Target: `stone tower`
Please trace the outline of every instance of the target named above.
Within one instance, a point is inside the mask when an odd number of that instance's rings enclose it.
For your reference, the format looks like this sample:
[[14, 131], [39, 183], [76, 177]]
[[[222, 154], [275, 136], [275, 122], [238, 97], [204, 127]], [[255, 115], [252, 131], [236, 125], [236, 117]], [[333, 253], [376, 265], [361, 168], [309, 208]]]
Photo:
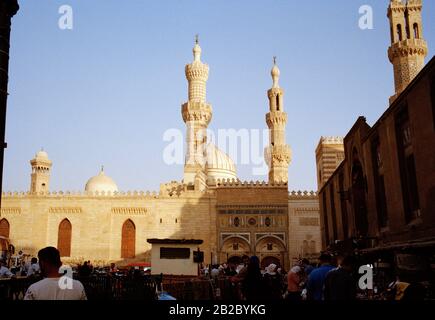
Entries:
[[408, 85], [421, 70], [424, 66], [424, 59], [428, 51], [426, 42], [423, 38], [422, 21], [421, 13], [422, 7], [422, 0], [407, 0], [407, 3], [404, 3], [400, 0], [390, 0], [390, 4], [388, 8], [388, 17], [390, 21], [391, 45], [388, 50], [389, 59], [393, 66], [394, 70], [395, 94], [390, 99], [391, 104], [396, 98]]
[[187, 148], [184, 172], [184, 183], [189, 184], [194, 183], [196, 174], [205, 171], [205, 157], [207, 141], [207, 129], [212, 117], [212, 106], [206, 102], [206, 83], [208, 79], [209, 71], [209, 66], [201, 62], [201, 50], [197, 35], [195, 44], [193, 51], [194, 61], [190, 64], [186, 65], [185, 70], [185, 74], [188, 81], [188, 101], [182, 105], [182, 116], [187, 128], [187, 137], [186, 135]]
[[49, 192], [50, 172], [52, 164], [51, 160], [49, 160], [48, 155], [45, 151], [41, 150], [36, 154], [35, 158], [30, 161], [32, 168], [31, 179], [30, 192]]
[[344, 159], [344, 146], [342, 137], [321, 137], [318, 145], [316, 149], [316, 162], [317, 168], [318, 190], [320, 190], [324, 184], [329, 178]]
[[274, 65], [271, 72], [273, 83], [272, 88], [268, 90], [269, 107], [270, 112], [266, 114], [266, 122], [268, 126], [270, 138], [269, 137], [270, 144], [266, 151], [266, 161], [269, 167], [269, 183], [275, 183], [288, 182], [288, 170], [291, 160], [291, 148], [286, 144], [285, 129], [287, 121], [287, 115], [284, 111], [284, 104], [283, 100], [284, 94], [284, 90], [279, 87], [279, 82], [280, 70], [276, 64], [276, 60], [274, 57]]

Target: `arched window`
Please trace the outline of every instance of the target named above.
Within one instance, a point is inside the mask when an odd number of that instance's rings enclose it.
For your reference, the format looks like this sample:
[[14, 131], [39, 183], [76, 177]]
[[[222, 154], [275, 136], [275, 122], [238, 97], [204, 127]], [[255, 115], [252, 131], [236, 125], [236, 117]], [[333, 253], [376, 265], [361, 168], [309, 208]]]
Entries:
[[420, 38], [419, 31], [419, 27], [417, 23], [414, 23], [413, 27], [414, 33], [414, 37], [415, 39], [419, 39]]
[[129, 219], [124, 222], [122, 229], [121, 255], [121, 258], [134, 258], [135, 256], [135, 230], [136, 232], [135, 226], [131, 219]]
[[397, 31], [398, 41], [402, 41], [403, 39], [402, 28], [401, 24], [398, 24], [397, 27]]
[[1, 219], [0, 222], [0, 236], [4, 236], [3, 237], [9, 238], [10, 228], [9, 222], [5, 219]]
[[280, 111], [280, 102], [279, 95], [277, 95], [276, 98], [276, 105], [277, 111]]
[[72, 226], [69, 220], [67, 219], [63, 219], [59, 225], [58, 234], [58, 246], [57, 246], [61, 257], [70, 257], [71, 255], [71, 246], [72, 230]]

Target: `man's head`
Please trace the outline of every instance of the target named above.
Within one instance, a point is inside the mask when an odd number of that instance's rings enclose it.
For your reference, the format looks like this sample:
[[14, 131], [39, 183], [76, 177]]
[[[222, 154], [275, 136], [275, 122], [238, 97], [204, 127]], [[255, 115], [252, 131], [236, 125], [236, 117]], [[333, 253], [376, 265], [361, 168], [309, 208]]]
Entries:
[[330, 254], [326, 253], [322, 253], [319, 258], [320, 264], [322, 265], [327, 264], [331, 264], [332, 260], [332, 258]]
[[310, 263], [308, 259], [304, 258], [303, 260], [302, 258], [301, 264], [304, 265], [309, 265]]
[[41, 249], [38, 253], [39, 262], [41, 270], [41, 273], [45, 276], [53, 276], [59, 273], [59, 268], [61, 267], [62, 263], [61, 263], [59, 251], [54, 247], [48, 247]]
[[36, 264], [38, 261], [39, 260], [35, 257], [34, 256], [31, 260], [31, 264]]
[[356, 261], [355, 257], [351, 256], [347, 256], [345, 257], [344, 257], [340, 265], [342, 268], [351, 273], [356, 265]]

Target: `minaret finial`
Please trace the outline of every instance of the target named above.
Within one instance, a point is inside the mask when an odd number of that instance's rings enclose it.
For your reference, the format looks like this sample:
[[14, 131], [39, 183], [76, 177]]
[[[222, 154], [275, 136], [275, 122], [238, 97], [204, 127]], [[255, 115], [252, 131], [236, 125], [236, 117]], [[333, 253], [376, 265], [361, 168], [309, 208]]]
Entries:
[[104, 165], [101, 165], [101, 172], [104, 172]]
[[273, 56], [273, 64], [276, 65], [276, 61], [277, 57], [275, 56]]
[[193, 49], [194, 61], [196, 62], [200, 62], [201, 54], [201, 47], [199, 45], [199, 36], [200, 35], [196, 34], [195, 39], [195, 45]]
[[196, 34], [195, 37], [195, 44], [199, 44], [199, 34]]

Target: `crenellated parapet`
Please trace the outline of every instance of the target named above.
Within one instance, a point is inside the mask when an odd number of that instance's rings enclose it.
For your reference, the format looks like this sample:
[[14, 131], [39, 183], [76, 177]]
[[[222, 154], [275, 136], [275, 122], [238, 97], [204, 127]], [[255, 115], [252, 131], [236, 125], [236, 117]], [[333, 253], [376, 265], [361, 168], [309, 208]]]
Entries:
[[297, 191], [293, 191], [289, 192], [289, 199], [292, 200], [297, 200], [314, 199], [318, 199], [318, 195], [317, 192], [313, 191], [303, 191], [299, 190]]
[[233, 179], [209, 179], [208, 184], [210, 187], [223, 188], [221, 187], [242, 188], [274, 188], [278, 187], [280, 188], [287, 187], [287, 183], [286, 182], [274, 183], [269, 183], [265, 181], [244, 181]]
[[97, 191], [93, 192], [87, 191], [82, 192], [80, 191], [63, 191], [41, 192], [2, 192], [2, 198], [5, 199], [22, 198], [35, 197], [56, 198], [63, 197], [67, 198], [71, 197], [80, 198], [100, 198], [104, 197], [109, 198], [135, 198], [152, 199], [156, 199], [160, 196], [157, 192], [153, 191], [129, 191], [111, 192]]

